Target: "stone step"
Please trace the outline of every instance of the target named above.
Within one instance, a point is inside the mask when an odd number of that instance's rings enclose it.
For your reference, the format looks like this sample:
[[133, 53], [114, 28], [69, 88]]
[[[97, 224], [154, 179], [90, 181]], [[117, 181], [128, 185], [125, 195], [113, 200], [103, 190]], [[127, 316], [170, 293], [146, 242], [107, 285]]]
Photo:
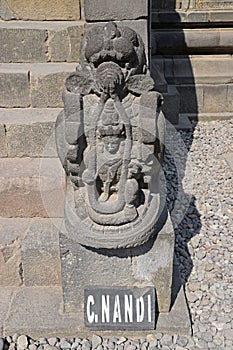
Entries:
[[0, 213], [1, 217], [58, 217], [56, 218], [63, 217], [64, 197], [65, 179], [64, 172], [59, 160], [56, 158], [0, 158], [0, 195], [1, 199], [0, 204]]
[[54, 108], [63, 106], [62, 99], [62, 93], [65, 89], [64, 83], [67, 77], [70, 73], [74, 72], [77, 64], [75, 63], [35, 63], [31, 64], [23, 63], [2, 63], [0, 66], [0, 88], [1, 92], [0, 97], [0, 107], [5, 107], [9, 108], [16, 107], [27, 107], [44, 108], [50, 107]]
[[174, 84], [178, 85], [195, 83], [196, 84], [231, 84], [233, 81], [233, 60], [232, 55], [229, 54], [225, 55], [195, 55], [183, 56], [175, 55], [168, 57], [164, 58], [160, 56], [155, 57], [154, 61], [161, 65], [160, 59], [164, 64], [164, 72], [166, 80], [169, 84]]
[[228, 119], [230, 112], [232, 114], [233, 106], [233, 78], [232, 74], [233, 70], [233, 60], [231, 55], [207, 55], [205, 56], [173, 56], [164, 58], [160, 56], [154, 58], [154, 65], [163, 66], [164, 76], [169, 86], [175, 87], [178, 91], [180, 95], [180, 113], [190, 113], [195, 115], [208, 113], [209, 114], [217, 115], [221, 118], [224, 118], [224, 113]]
[[159, 28], [152, 31], [152, 54], [183, 54], [190, 53], [199, 54], [203, 53], [207, 54], [220, 53], [228, 54], [233, 52], [233, 28], [196, 28], [188, 29], [184, 28], [176, 29], [163, 29]]
[[29, 157], [33, 158], [48, 157], [53, 157], [57, 158], [57, 152], [55, 143], [54, 126], [57, 117], [61, 109], [57, 108], [46, 108], [42, 109], [36, 108], [15, 108], [11, 109], [5, 108], [0, 108], [0, 157], [7, 157], [11, 158], [18, 157]]
[[80, 45], [85, 22], [79, 21], [57, 21], [59, 22], [52, 21], [38, 22], [26, 21], [10, 21], [8, 22], [0, 22], [0, 39], [1, 45], [0, 62], [4, 63], [19, 62], [78, 62], [79, 58]]
[[[200, 10], [192, 9], [187, 10], [185, 9], [174, 9], [174, 1], [172, 1], [172, 8], [166, 8], [167, 2], [163, 1], [165, 8], [161, 9], [155, 8], [152, 11], [152, 27], [163, 26], [161, 25], [170, 27], [176, 25], [193, 27], [198, 25], [203, 27], [207, 27], [219, 25], [232, 25], [233, 11], [232, 9], [204, 9]], [[157, 1], [154, 2], [157, 3]]]

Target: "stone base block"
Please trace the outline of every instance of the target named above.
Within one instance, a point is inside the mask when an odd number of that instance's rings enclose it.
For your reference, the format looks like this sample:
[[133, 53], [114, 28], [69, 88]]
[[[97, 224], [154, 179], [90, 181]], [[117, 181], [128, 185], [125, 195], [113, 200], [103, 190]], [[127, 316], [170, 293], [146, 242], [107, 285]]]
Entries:
[[158, 306], [160, 312], [169, 312], [171, 304], [174, 240], [174, 232], [169, 216], [163, 215], [161, 218], [161, 229], [158, 234], [145, 244], [139, 247], [123, 249], [92, 249], [82, 246], [66, 237], [64, 227], [60, 236], [62, 271], [62, 275], [64, 306], [64, 312], [83, 312], [84, 298], [84, 287], [90, 287], [95, 288], [96, 286], [107, 287], [119, 286], [126, 287], [142, 287], [151, 286], [155, 288], [157, 296]]
[[[82, 313], [61, 314], [62, 296], [61, 288], [53, 286], [51, 287], [27, 287], [15, 289], [0, 288], [0, 292], [3, 297], [0, 301], [0, 336], [12, 335], [16, 333], [21, 334], [26, 334], [35, 339], [42, 337], [72, 337], [77, 336], [83, 338], [90, 338], [97, 332], [84, 328]], [[166, 332], [166, 333], [189, 336], [191, 331], [190, 320], [183, 290], [181, 288], [170, 313], [166, 314], [160, 314], [157, 323], [156, 332]], [[123, 336], [128, 338], [153, 337], [154, 331], [98, 331], [98, 334], [104, 338], [111, 336], [119, 337]]]

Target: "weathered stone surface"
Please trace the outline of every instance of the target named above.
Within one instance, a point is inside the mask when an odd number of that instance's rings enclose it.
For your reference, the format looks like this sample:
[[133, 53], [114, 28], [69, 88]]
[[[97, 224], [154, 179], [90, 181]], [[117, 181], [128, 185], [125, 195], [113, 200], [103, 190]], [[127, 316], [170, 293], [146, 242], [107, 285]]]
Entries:
[[231, 113], [233, 110], [233, 86], [232, 84], [228, 84], [227, 89], [227, 98], [226, 96], [227, 101], [226, 105], [227, 111]]
[[[145, 19], [141, 19], [139, 20], [127, 20], [120, 22], [119, 21], [119, 25], [122, 25], [130, 27], [132, 29], [138, 33], [141, 37], [145, 46], [145, 51], [148, 63], [149, 61], [149, 46], [148, 27], [148, 21]], [[149, 63], [148, 64], [149, 66]]]
[[152, 24], [157, 25], [160, 23], [163, 24], [171, 24], [189, 23], [187, 24], [199, 23], [206, 24], [210, 22], [213, 23], [232, 23], [232, 16], [233, 12], [232, 9], [224, 9], [220, 10], [212, 9], [204, 9], [196, 11], [195, 9], [191, 9], [187, 11], [183, 10], [172, 11], [168, 9], [169, 10], [160, 10], [154, 9], [152, 13]]
[[171, 304], [172, 282], [173, 269], [174, 243], [174, 233], [171, 221], [169, 215], [165, 224], [156, 237], [153, 243], [150, 247], [150, 249], [143, 251], [142, 249], [140, 255], [135, 255], [132, 260], [133, 270], [133, 274], [135, 278], [143, 283], [145, 281], [152, 282], [154, 285], [156, 290], [158, 302], [158, 307], [160, 312], [169, 312]]
[[95, 0], [95, 6], [93, 6], [93, 1], [89, 0], [85, 0], [84, 5], [85, 19], [88, 21], [120, 20], [133, 19], [143, 18], [148, 16], [148, 2], [144, 0], [131, 0], [126, 2], [123, 0], [114, 1], [112, 0], [108, 1], [108, 3], [102, 0]]
[[26, 20], [38, 20], [36, 21], [45, 20], [80, 20], [80, 2], [78, 1], [75, 2], [71, 0], [56, 0], [53, 2], [49, 2], [46, 0], [34, 0], [29, 3], [24, 0], [16, 1], [18, 0], [6, 0], [9, 9], [10, 9], [17, 19]]
[[[83, 31], [84, 23], [80, 21], [68, 22], [67, 21], [61, 22], [43, 22], [21, 21], [0, 22], [0, 40], [4, 49], [2, 50], [0, 60], [5, 63], [18, 62], [28, 62], [32, 63], [41, 62], [78, 62], [79, 59], [80, 43]], [[16, 43], [22, 43], [19, 45]]]
[[29, 72], [27, 69], [21, 68], [21, 69], [15, 65], [10, 67], [8, 66], [1, 65], [0, 70], [0, 88], [1, 92], [0, 97], [0, 107], [28, 107], [30, 104], [30, 91]]
[[0, 157], [7, 157], [7, 149], [6, 136], [6, 132], [5, 125], [4, 124], [0, 124]]
[[[138, 20], [132, 20], [116, 21], [117, 25], [119, 25], [119, 27], [124, 26], [126, 26], [132, 29], [138, 33], [141, 37], [145, 46], [145, 49], [147, 60], [149, 55], [149, 51], [148, 44], [149, 46], [148, 39], [148, 21], [145, 19], [140, 19]], [[85, 26], [86, 29], [90, 28], [92, 26], [97, 24], [95, 23], [86, 23]], [[102, 24], [101, 22], [98, 24]]]
[[14, 14], [9, 8], [8, 4], [7, 4], [6, 0], [1, 0], [0, 3], [0, 18], [7, 21], [9, 20], [16, 19], [15, 15]]
[[232, 152], [225, 154], [224, 157], [228, 164], [231, 168], [232, 170], [233, 168], [233, 152]]
[[24, 285], [27, 286], [46, 286], [59, 285], [61, 282], [60, 256], [58, 238], [59, 227], [61, 224], [61, 220], [52, 221], [49, 219], [34, 219], [28, 229], [25, 237], [22, 243], [22, 270]]
[[158, 321], [156, 325], [156, 331], [159, 332], [163, 332], [167, 333], [168, 332], [171, 334], [176, 334], [190, 336], [191, 334], [191, 326], [190, 317], [185, 296], [184, 291], [182, 286], [180, 290], [181, 291], [179, 291], [174, 304], [170, 312], [166, 314], [167, 313], [161, 313], [159, 316]]
[[5, 322], [5, 330], [6, 334], [12, 334], [16, 333], [21, 334], [25, 334], [37, 340], [39, 337], [66, 336], [77, 334], [78, 329], [83, 322], [81, 317], [78, 315], [70, 315], [67, 317], [60, 314], [60, 308], [62, 300], [62, 295], [60, 287], [53, 287], [26, 287], [18, 291], [15, 296], [8, 311], [8, 316]]
[[34, 159], [26, 158], [18, 159], [14, 158], [10, 159], [5, 158], [0, 161], [0, 185], [1, 194], [0, 211], [2, 216], [7, 217], [63, 217], [64, 193], [64, 179], [63, 171], [57, 159], [46, 158], [42, 159]]
[[0, 25], [0, 38], [1, 44], [3, 49], [0, 56], [1, 62], [47, 62], [47, 44], [46, 46], [47, 33], [45, 29], [44, 30], [31, 28], [29, 26], [26, 29], [16, 28], [13, 26]]
[[167, 120], [173, 124], [177, 124], [179, 120], [180, 104], [180, 95], [176, 87], [171, 85], [168, 85], [166, 94], [165, 92], [164, 94], [163, 92], [164, 102], [162, 106], [162, 110]]
[[21, 263], [21, 242], [29, 223], [28, 219], [13, 219], [2, 218], [0, 221], [0, 286], [6, 287], [7, 286], [12, 286], [16, 287], [22, 284]]
[[0, 296], [1, 294], [0, 303], [0, 336], [3, 336], [3, 329], [5, 318], [6, 318], [9, 307], [9, 305], [11, 301], [14, 290], [13, 288], [8, 288], [0, 287]]
[[172, 29], [174, 30], [166, 29], [157, 29], [152, 32], [152, 46], [154, 46], [157, 54], [169, 54], [195, 53], [195, 50], [199, 52], [212, 54], [216, 52], [225, 53], [227, 54], [232, 51], [233, 47], [232, 38], [232, 29], [228, 28], [201, 28], [203, 29], [195, 28], [190, 29]]
[[227, 94], [227, 85], [220, 84], [218, 85], [206, 85], [204, 89], [204, 111], [207, 112], [221, 112], [225, 110], [226, 110]]
[[233, 1], [231, 0], [200, 0], [198, 3], [198, 7], [202, 9], [202, 8], [207, 9], [232, 9], [233, 5]]
[[192, 130], [193, 128], [193, 126], [190, 120], [188, 115], [186, 114], [181, 114], [180, 113], [179, 118], [178, 124], [175, 125], [176, 129], [179, 130]]
[[209, 21], [213, 22], [222, 23], [232, 22], [232, 17], [233, 13], [232, 9], [230, 9], [226, 11], [222, 10], [210, 12], [208, 10], [209, 16]]
[[74, 64], [54, 64], [47, 65], [37, 64], [30, 66], [31, 70], [31, 101], [32, 107], [53, 107], [62, 107], [62, 99], [61, 97], [64, 90], [64, 83], [69, 74], [75, 69], [76, 65]]
[[6, 246], [2, 245], [0, 245], [0, 285], [4, 287], [9, 286], [19, 286], [22, 284], [21, 267], [21, 257], [20, 244], [21, 242], [16, 240], [16, 241]]
[[4, 217], [0, 218], [0, 244], [3, 245], [7, 245], [14, 242], [14, 241], [23, 236], [27, 229], [31, 220], [32, 219], [18, 218], [2, 218]]
[[84, 295], [83, 291], [85, 287], [98, 285], [101, 286], [117, 286], [122, 285], [129, 286], [134, 284], [135, 280], [131, 273], [131, 257], [126, 253], [130, 251], [118, 251], [94, 250], [86, 248], [68, 239], [62, 234], [60, 237], [62, 272], [63, 295], [64, 301], [64, 312], [77, 312], [81, 310], [84, 302]]
[[[7, 140], [9, 141], [8, 148], [8, 157], [40, 157], [43, 153], [44, 149], [49, 138], [52, 137], [54, 127], [53, 123], [36, 123], [32, 125], [9, 125], [7, 129]], [[55, 146], [53, 151], [52, 156], [55, 156]], [[50, 156], [52, 154], [47, 154], [46, 156]]]
[[177, 85], [177, 90], [179, 91], [180, 97], [180, 112], [183, 113], [197, 113], [203, 111], [204, 98], [203, 87], [202, 85], [196, 85], [198, 86], [190, 85]]
[[164, 63], [164, 74], [166, 79], [169, 84], [175, 85], [194, 84], [215, 84], [222, 84], [231, 83], [231, 78], [230, 73], [233, 68], [233, 58], [229, 55], [217, 55], [199, 56], [195, 55], [193, 56], [182, 57], [178, 56], [170, 58], [161, 59], [161, 57], [155, 58], [154, 57], [154, 61], [157, 61], [156, 65]]
[[79, 59], [81, 40], [84, 28], [83, 23], [79, 23], [74, 26], [68, 25], [63, 31], [60, 26], [57, 30], [52, 29], [48, 31], [49, 38], [48, 40], [48, 44], [49, 56], [51, 57], [51, 61], [56, 62], [60, 61], [62, 62], [66, 61], [69, 62], [74, 62], [78, 63]]
[[15, 108], [13, 109], [0, 109], [0, 122], [5, 126], [0, 129], [4, 131], [0, 142], [5, 142], [5, 148], [2, 147], [2, 156], [8, 153], [8, 157], [57, 157], [57, 154], [54, 136], [54, 124], [57, 116], [60, 110], [58, 109], [21, 109]]

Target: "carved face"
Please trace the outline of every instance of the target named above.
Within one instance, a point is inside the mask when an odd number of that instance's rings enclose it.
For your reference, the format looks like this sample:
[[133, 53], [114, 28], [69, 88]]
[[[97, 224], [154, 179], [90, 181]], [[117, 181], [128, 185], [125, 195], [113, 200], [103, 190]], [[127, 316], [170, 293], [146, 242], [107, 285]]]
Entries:
[[119, 149], [120, 143], [121, 141], [119, 137], [115, 136], [107, 136], [103, 138], [104, 148], [105, 150], [111, 154], [116, 154]]

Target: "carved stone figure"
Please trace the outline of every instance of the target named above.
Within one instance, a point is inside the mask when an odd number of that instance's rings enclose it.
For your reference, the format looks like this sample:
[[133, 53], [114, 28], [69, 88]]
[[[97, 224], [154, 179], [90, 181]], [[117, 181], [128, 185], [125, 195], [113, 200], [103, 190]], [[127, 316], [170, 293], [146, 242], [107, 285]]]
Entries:
[[148, 240], [156, 231], [156, 226], [164, 208], [164, 204], [161, 199], [160, 182], [160, 168], [163, 156], [164, 132], [164, 117], [160, 110], [162, 99], [161, 95], [154, 91], [154, 83], [147, 70], [144, 45], [140, 36], [133, 30], [128, 27], [110, 22], [106, 24], [93, 25], [85, 32], [81, 53], [81, 61], [77, 68], [75, 73], [69, 76], [66, 82], [66, 91], [63, 96], [64, 104], [64, 110], [58, 117], [56, 128], [56, 137], [59, 156], [67, 175], [67, 194], [65, 210], [65, 224], [68, 236], [80, 244], [96, 248], [122, 248], [140, 245]]

